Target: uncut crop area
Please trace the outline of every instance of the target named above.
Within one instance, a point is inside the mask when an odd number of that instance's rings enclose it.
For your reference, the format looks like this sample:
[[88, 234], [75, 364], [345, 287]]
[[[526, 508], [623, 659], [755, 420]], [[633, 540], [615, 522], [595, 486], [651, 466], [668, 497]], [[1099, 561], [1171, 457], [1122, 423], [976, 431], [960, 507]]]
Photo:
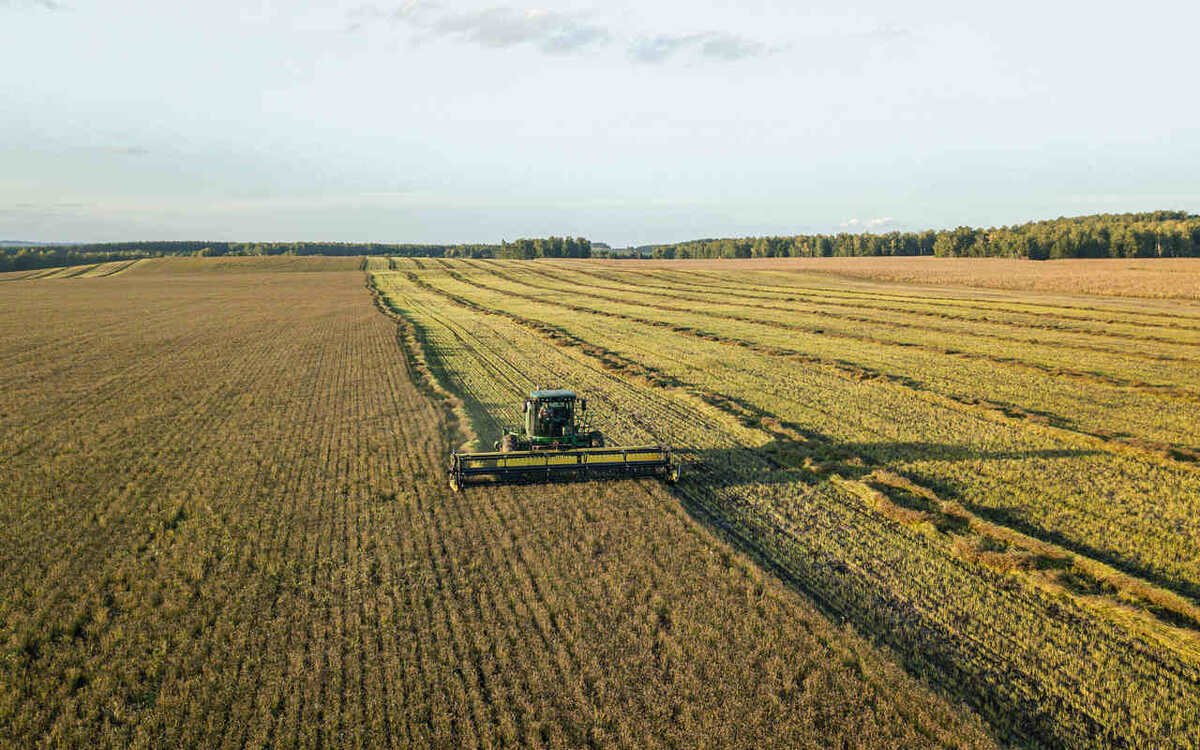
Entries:
[[[1070, 291], [972, 290], [957, 271], [951, 287], [829, 274], [811, 266], [276, 257], [145, 261], [21, 276], [0, 286], [0, 746], [557, 747], [1198, 747], [1200, 736], [1200, 304], [1121, 286], [1119, 299]], [[473, 486], [451, 493], [444, 468], [451, 449], [487, 447], [518, 420], [525, 391], [546, 384], [579, 390], [609, 444], [669, 443], [685, 463], [677, 486], [650, 479]]]

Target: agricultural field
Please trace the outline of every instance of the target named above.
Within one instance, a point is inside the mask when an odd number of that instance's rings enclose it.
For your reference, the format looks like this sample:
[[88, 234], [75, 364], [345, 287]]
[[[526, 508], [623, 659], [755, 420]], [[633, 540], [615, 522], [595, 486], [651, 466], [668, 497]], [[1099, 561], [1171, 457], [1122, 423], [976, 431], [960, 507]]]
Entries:
[[[1186, 276], [1148, 275], [1096, 295], [1102, 273], [1084, 261], [1008, 290], [973, 260], [912, 280], [914, 266], [848, 274], [842, 263], [526, 261], [276, 257], [163, 259], [8, 276], [0, 295], [0, 745], [679, 747], [1200, 747], [1200, 302], [1190, 301]], [[522, 485], [484, 483], [451, 493], [444, 472], [449, 450], [486, 448], [518, 420], [524, 392], [541, 385], [578, 389], [608, 442], [674, 445], [685, 466], [677, 486], [650, 479]]]
[[[697, 270], [728, 270], [739, 265], [759, 271], [769, 270], [839, 275], [843, 277], [928, 285], [941, 285], [1055, 293], [1200, 300], [1200, 259], [1194, 258], [1113, 258], [1050, 260], [1033, 263], [1022, 259], [993, 257], [983, 258], [943, 258], [927, 257], [836, 257], [814, 258], [763, 258], [749, 261], [709, 260], [645, 260], [638, 263], [639, 267], [648, 267]], [[619, 267], [624, 261], [610, 261]]]
[[1169, 310], [1139, 300], [965, 292], [840, 280], [827, 274], [755, 270], [754, 264], [631, 264], [576, 262], [423, 261], [396, 260], [373, 277], [395, 313], [415, 324], [434, 370], [462, 400], [484, 446], [518, 419], [519, 393], [534, 384], [574, 383], [599, 405], [604, 431], [630, 442], [660, 442], [687, 447], [690, 458], [677, 494], [688, 513], [830, 612], [897, 655], [910, 673], [973, 707], [1004, 740], [1052, 745], [1195, 743], [1200, 647], [1200, 475], [1198, 464], [1200, 306], [1172, 302]]
[[[234, 275], [185, 263], [178, 272], [6, 283], [0, 301], [0, 746], [562, 747], [623, 746], [992, 747], [998, 734], [973, 709], [912, 671], [888, 648], [831, 612], [693, 512], [657, 481], [485, 487], [451, 494], [443, 470], [449, 449], [487, 427], [478, 403], [445, 390], [442, 359], [357, 270], [293, 273], [267, 267]], [[624, 381], [580, 367], [613, 383], [605, 393], [629, 395], [622, 412], [660, 403]], [[544, 339], [514, 327], [508, 334], [543, 347]], [[755, 435], [730, 420], [722, 429], [751, 441]], [[440, 302], [433, 314], [453, 319], [461, 308]], [[576, 362], [557, 353], [550, 366]]]

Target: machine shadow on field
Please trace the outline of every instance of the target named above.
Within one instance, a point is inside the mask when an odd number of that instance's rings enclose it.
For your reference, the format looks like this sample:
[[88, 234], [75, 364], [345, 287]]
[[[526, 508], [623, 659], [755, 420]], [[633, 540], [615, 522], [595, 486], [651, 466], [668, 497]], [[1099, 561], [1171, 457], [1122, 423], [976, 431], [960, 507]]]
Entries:
[[[881, 468], [909, 472], [909, 468], [897, 465], [925, 462], [1023, 461], [1033, 459], [1066, 459], [1103, 454], [1101, 450], [1065, 449], [1037, 449], [1014, 451], [981, 451], [961, 445], [926, 442], [839, 443], [825, 436], [807, 432], [808, 439], [800, 440], [778, 437], [757, 448], [741, 447], [717, 449], [675, 449], [677, 455], [708, 468], [713, 474], [705, 479], [710, 486], [733, 487], [751, 484], [784, 484], [801, 481], [812, 484], [822, 481], [835, 474], [845, 479], [858, 480]], [[943, 483], [929, 487], [945, 500], [961, 501], [959, 488]], [[746, 469], [750, 454], [758, 458], [763, 470], [748, 473]]]
[[[953, 502], [983, 520], [1073, 553], [1102, 563], [1161, 588], [1195, 600], [1200, 598], [1200, 588], [1187, 582], [1166, 578], [1156, 571], [1113, 550], [1091, 546], [1039, 525], [1022, 514], [1019, 507], [985, 506], [969, 501], [962, 485], [952, 484], [920, 469], [921, 462], [944, 462], [1023, 461], [1041, 459], [1070, 459], [1106, 453], [1097, 449], [1039, 449], [1008, 451], [982, 451], [961, 445], [927, 442], [839, 443], [819, 433], [807, 431], [801, 441], [781, 436], [758, 448], [739, 447], [724, 449], [681, 449], [676, 452], [695, 470], [703, 471], [703, 490], [733, 490], [761, 486], [802, 484], [813, 487], [836, 476], [846, 480], [864, 481], [901, 509], [940, 516], [933, 524], [941, 532], [960, 533], [967, 528], [967, 521], [939, 514], [938, 502], [902, 488], [873, 480], [879, 470], [899, 475], [941, 502]], [[1174, 612], [1147, 605], [1148, 612], [1171, 625], [1200, 631], [1200, 623]], [[1067, 587], [1080, 594], [1110, 593], [1100, 584], [1071, 587], [1069, 580]], [[699, 514], [691, 507], [688, 512], [700, 522], [712, 525], [708, 510]], [[686, 508], [691, 502], [683, 490], [678, 493]], [[757, 470], [746, 468], [757, 462]], [[684, 484], [689, 473], [685, 468]]]

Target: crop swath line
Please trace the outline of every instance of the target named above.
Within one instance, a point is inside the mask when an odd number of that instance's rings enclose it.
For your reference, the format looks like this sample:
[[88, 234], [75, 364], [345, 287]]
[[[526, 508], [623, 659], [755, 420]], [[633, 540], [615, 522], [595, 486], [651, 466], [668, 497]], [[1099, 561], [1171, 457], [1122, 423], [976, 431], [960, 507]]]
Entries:
[[[1156, 566], [1144, 567], [1143, 563], [1129, 560], [1125, 554], [1110, 552], [1099, 558], [1111, 565], [1115, 565], [1137, 577], [1146, 578], [1166, 588], [1190, 595], [1190, 585], [1184, 580], [1169, 576]], [[653, 356], [652, 352], [660, 351], [665, 340], [659, 337], [650, 335], [648, 330], [646, 336], [637, 336], [636, 340], [645, 339], [644, 356]], [[1066, 545], [1078, 553], [1087, 556], [1095, 556], [1098, 552], [1089, 545], [1080, 546], [1052, 536], [1049, 541], [1058, 545]], [[530, 324], [548, 331], [550, 336], [556, 340], [571, 341], [570, 337], [563, 334], [560, 330], [535, 321]], [[779, 383], [764, 382], [760, 387], [762, 393], [774, 393], [776, 398], [783, 396], [778, 391]], [[984, 411], [976, 412], [958, 409], [967, 415], [977, 418], [984, 418], [994, 421], [1003, 421]], [[1041, 537], [1046, 533], [1035, 526], [1030, 527], [1024, 526], [1020, 527], [1023, 533]], [[674, 360], [681, 363], [689, 361], [691, 353], [682, 348]], [[618, 340], [622, 346], [628, 346], [635, 337], [619, 335]], [[930, 404], [939, 407], [953, 406], [943, 400], [931, 398]], [[650, 375], [652, 383], [660, 378], [656, 375]], [[1028, 429], [1043, 429], [1032, 423]], [[588, 347], [586, 343], [580, 342], [579, 346]], [[511, 315], [509, 313], [501, 311], [500, 315]], [[1002, 523], [1014, 523], [1010, 520]], [[877, 438], [885, 438], [882, 434]], [[605, 354], [606, 358], [611, 354]], [[622, 330], [628, 332], [624, 327]]]
[[[762, 310], [786, 314], [869, 324], [887, 328], [908, 329], [954, 335], [967, 335], [974, 339], [983, 339], [1018, 344], [1044, 346], [1062, 349], [1103, 353], [1156, 362], [1180, 362], [1200, 366], [1200, 360], [1171, 354], [1137, 351], [1070, 340], [1024, 338], [1015, 335], [986, 332], [973, 328], [969, 330], [944, 326], [929, 322], [906, 321], [886, 316], [871, 316], [830, 311], [816, 306], [806, 309], [794, 306], [756, 304], [747, 302], [731, 303], [727, 295], [712, 292], [696, 293], [710, 296], [699, 296], [661, 291], [662, 287], [648, 287], [632, 282], [614, 286], [608, 284], [584, 282], [579, 275], [564, 276], [541, 269], [521, 269], [526, 274], [533, 274], [576, 287], [613, 291], [624, 294], [647, 295], [690, 302], [699, 302], [710, 305], [736, 305], [740, 308]], [[480, 264], [472, 266], [482, 271], [490, 270]], [[855, 308], [860, 311], [872, 308]]]
[[[843, 353], [829, 344], [827, 335], [803, 340], [817, 351], [803, 352], [810, 359], [839, 362], [895, 377], [914, 378], [925, 390], [973, 403], [982, 398], [986, 403], [1003, 405], [1007, 409], [1077, 431], [1097, 435], [1126, 437], [1125, 442], [1163, 454], [1171, 446], [1185, 455], [1195, 447], [1177, 443], [1181, 437], [1193, 434], [1183, 410], [1162, 414], [1167, 405], [1157, 398], [1172, 393], [1181, 401], [1200, 402], [1200, 394], [1142, 383], [1113, 385], [1069, 372], [1060, 376], [1065, 380], [1095, 384], [1099, 388], [1083, 393], [1065, 382], [1048, 391], [1040, 380], [1031, 380], [1019, 389], [1016, 382], [989, 386], [994, 392], [979, 393], [979, 386], [991, 375], [987, 369], [960, 370], [957, 365], [935, 359], [925, 362], [915, 361], [909, 352], [920, 351], [900, 343], [894, 350], [900, 358], [888, 363], [874, 363], [881, 353], [871, 349]], [[795, 355], [794, 343], [764, 329], [748, 340], [740, 335], [742, 330], [729, 331], [718, 329], [700, 331], [702, 338], [737, 343], [767, 353]], [[558, 298], [579, 296], [572, 290], [558, 290], [555, 298], [524, 293], [527, 283], [507, 276], [502, 279], [516, 288], [490, 286], [459, 275], [455, 280], [500, 294], [556, 305]], [[647, 322], [641, 310], [661, 308], [653, 304], [607, 297], [618, 306], [574, 306], [570, 309], [601, 310], [600, 314]], [[648, 322], [684, 332], [697, 330], [690, 322], [695, 314], [683, 308], [673, 308], [678, 314], [651, 317]], [[1127, 392], [1143, 402], [1142, 409], [1126, 408], [1119, 414], [1097, 408], [1103, 404], [1124, 404], [1130, 397]], [[1080, 398], [1093, 398], [1097, 406], [1078, 411], [1067, 419], [1061, 415], [1079, 407]], [[1045, 403], [1034, 407], [1013, 400], [1026, 398], [1037, 393]], [[1050, 375], [1037, 366], [1026, 367], [1037, 379]], [[767, 322], [763, 328], [792, 331], [789, 325]], [[745, 319], [740, 322], [757, 323], [756, 319]], [[1152, 425], [1154, 432], [1144, 430]]]
[[[875, 310], [906, 315], [969, 322], [980, 322], [1023, 329], [1060, 331], [1111, 339], [1146, 341], [1188, 347], [1200, 346], [1200, 341], [1145, 334], [1141, 321], [1124, 323], [1135, 331], [1114, 331], [1108, 321], [1086, 318], [1066, 318], [1079, 324], [1090, 323], [1104, 328], [1070, 324], [1050, 313], [1042, 314], [1014, 311], [1006, 314], [1029, 317], [1033, 320], [1021, 320], [994, 316], [1005, 311], [983, 305], [977, 305], [973, 308], [955, 308], [950, 312], [940, 311], [934, 306], [927, 310], [919, 309], [927, 300], [918, 297], [907, 300], [875, 300], [867, 298], [852, 298], [848, 301], [825, 295], [816, 294], [801, 287], [788, 287], [786, 291], [766, 295], [756, 294], [739, 285], [727, 286], [697, 283], [690, 272], [686, 277], [673, 277], [668, 284], [650, 284], [645, 277], [660, 279], [654, 272], [625, 272], [628, 276], [617, 276], [596, 271], [580, 269], [579, 274], [607, 281], [678, 292], [697, 287], [694, 291], [728, 295], [743, 299], [783, 302], [791, 301], [828, 307], [856, 310]], [[1056, 322], [1037, 322], [1046, 318], [1053, 318]], [[980, 314], [970, 314], [972, 309], [980, 310]]]
[[[1135, 576], [1144, 577], [1150, 576], [1158, 585], [1172, 589], [1176, 589], [1180, 586], [1184, 585], [1173, 579], [1161, 577], [1158, 573], [1142, 568], [1141, 563], [1132, 563], [1122, 557], [1108, 557], [1102, 558], [1110, 564], [1114, 564], [1126, 570], [1131, 563], [1135, 566], [1131, 571]], [[554, 341], [563, 341], [570, 342], [571, 338], [563, 335], [558, 329], [539, 323], [532, 323], [536, 330], [540, 330]], [[669, 385], [673, 382], [663, 381], [657, 374], [649, 374], [650, 382], [662, 382]], [[1025, 533], [1031, 533], [1038, 537], [1041, 533], [1036, 526], [1031, 529], [1024, 529]], [[1086, 548], [1081, 549], [1074, 547], [1077, 553], [1088, 555], [1095, 554]], [[582, 346], [586, 352], [589, 346], [584, 342], [576, 340], [576, 344], [568, 344]], [[611, 359], [612, 353], [597, 354], [604, 360]], [[631, 366], [627, 363], [618, 365], [624, 371]], [[943, 402], [933, 401], [936, 406], [947, 406]], [[686, 361], [689, 356], [685, 353], [679, 361]], [[502, 312], [498, 314], [507, 316], [511, 313]], [[1064, 544], [1061, 540], [1054, 544]], [[765, 392], [771, 392], [769, 386]], [[988, 415], [979, 414], [975, 417]]]
[[[534, 526], [536, 522], [531, 521], [527, 521], [525, 525]], [[606, 377], [612, 377], [607, 375], [606, 375]], [[486, 506], [489, 507], [494, 507], [492, 506]]]
[[[490, 532], [489, 537], [499, 534], [509, 537], [524, 572], [522, 576], [538, 605], [534, 611], [549, 610], [549, 599], [557, 601], [564, 595], [560, 592], [548, 597], [545, 591], [548, 586], [553, 590], [553, 582], [562, 579], [565, 575], [552, 553], [543, 546], [545, 553], [536, 566], [527, 561], [521, 551], [525, 546], [517, 544], [516, 537], [511, 530]], [[554, 624], [553, 615], [544, 615], [537, 618], [539, 630], [549, 633], [542, 638], [548, 646], [555, 643], [562, 643], [567, 649], [558, 655], [560, 679], [567, 680], [572, 673], [581, 670], [584, 658], [570, 637]], [[471, 335], [465, 333], [467, 328], [454, 325], [453, 335], [463, 342], [465, 349], [484, 362], [503, 379], [505, 367], [496, 363], [506, 361], [499, 349], [484, 354], [482, 348], [485, 344], [483, 340], [472, 338], [469, 343], [465, 339]], [[516, 507], [523, 517], [523, 528], [536, 528], [537, 524], [522, 504], [516, 503]], [[557, 568], [562, 576], [538, 578], [532, 571]], [[588, 671], [594, 674], [597, 669], [594, 665]], [[498, 506], [489, 506], [498, 511]]]
[[[749, 285], [760, 290], [797, 291], [840, 299], [854, 299], [905, 302], [976, 309], [1004, 311], [1037, 316], [1059, 316], [1081, 321], [1112, 323], [1122, 322], [1143, 325], [1143, 319], [1149, 318], [1146, 323], [1157, 327], [1180, 328], [1186, 330], [1200, 331], [1200, 317], [1181, 313], [1160, 312], [1148, 313], [1123, 307], [1132, 303], [1123, 301], [1112, 307], [1089, 305], [1076, 305], [1065, 303], [994, 299], [1006, 295], [1006, 290], [993, 289], [955, 296], [942, 289], [922, 289], [921, 294], [907, 294], [892, 290], [841, 288], [835, 289], [825, 286], [778, 285], [753, 280]], [[730, 280], [707, 270], [682, 272], [700, 279], [715, 288], [731, 284]], [[1130, 321], [1092, 315], [1068, 315], [1062, 311], [1096, 313], [1100, 316], [1127, 316]], [[675, 271], [652, 272], [658, 277], [677, 278]], [[992, 304], [982, 304], [978, 301], [980, 296], [992, 298]], [[1163, 319], [1182, 321], [1178, 323], [1163, 322]]]
[[[636, 324], [668, 329], [675, 333], [746, 349], [772, 357], [831, 368], [850, 380], [872, 379], [885, 381], [913, 392], [935, 395], [978, 413], [1000, 412], [1008, 419], [1041, 422], [1058, 429], [1121, 445], [1124, 450], [1132, 449], [1160, 459], [1187, 464], [1200, 460], [1200, 449], [1144, 439], [1128, 439], [1098, 430], [1085, 428], [1059, 416], [1025, 408], [1016, 404], [996, 402], [940, 391], [913, 377], [880, 371], [851, 361], [810, 355], [794, 349], [764, 344], [635, 315], [597, 309], [496, 288], [451, 272], [456, 281], [510, 298], [521, 299], [575, 312], [616, 319]], [[463, 300], [466, 306], [475, 305], [470, 300]]]
[[[1095, 718], [1089, 718], [1092, 714], [1090, 709], [1081, 704], [1068, 711], [1076, 717], [1077, 723], [1069, 725], [1084, 734], [1094, 736], [1098, 733], [1104, 731], [1102, 726], [1097, 724]], [[1034, 725], [1029, 731], [1033, 731], [1035, 735], [1044, 737], [1057, 735], [1062, 736], [1068, 736], [1067, 725], [1043, 724]], [[884, 574], [888, 568], [878, 568], [879, 563], [874, 561], [869, 554], [858, 563], [859, 575], [867, 575], [870, 570], [877, 571], [868, 575], [877, 576]], [[965, 580], [969, 581], [974, 580], [973, 576], [977, 574], [977, 570], [975, 566], [960, 562], [956, 562], [952, 557], [948, 561], [953, 569], [963, 571], [962, 575], [968, 576]], [[862, 518], [862, 522], [868, 524], [864, 529], [871, 528], [878, 528], [881, 521], [877, 515], [867, 512], [865, 508], [860, 508], [854, 515]], [[1014, 651], [1011, 646], [1004, 647], [997, 645], [980, 654], [986, 653], [991, 654], [991, 659], [1001, 658], [1013, 653], [1020, 653], [1019, 649]], [[841, 608], [848, 616], [855, 617], [857, 613], [864, 611], [856, 605], [857, 598], [841, 600], [845, 602]], [[927, 647], [932, 654], [945, 653], [946, 645], [937, 643], [936, 638], [931, 644], [922, 644], [922, 648], [916, 648], [915, 653], [920, 655]], [[845, 537], [847, 541], [853, 541], [859, 537], [866, 538], [870, 535], [852, 531], [847, 532], [843, 520], [842, 529], [835, 538]], [[822, 584], [815, 589], [809, 587], [808, 583], [803, 585], [806, 590], [817, 592], [824, 590], [826, 596], [837, 588], [829, 589], [830, 585], [836, 586], [837, 576], [836, 574], [833, 579], [827, 583]], [[1067, 695], [1078, 694], [1078, 690], [1064, 684], [1057, 695]], [[1033, 603], [1044, 602], [1043, 597], [1023, 594], [1020, 601], [1035, 602]], [[931, 603], [929, 613], [941, 613], [941, 604], [932, 603], [939, 601], [936, 597]], [[770, 531], [771, 527], [764, 528], [765, 534], [756, 534], [754, 538], [776, 538]], [[882, 609], [874, 609], [868, 606], [865, 611], [885, 612], [892, 611], [889, 606]], [[970, 590], [970, 586], [964, 587], [955, 587], [963, 596]], [[811, 574], [815, 574], [823, 570], [822, 566], [808, 568]], [[948, 611], [944, 614], [937, 614], [938, 617], [953, 618], [953, 612]], [[984, 674], [989, 670], [983, 669], [978, 672], [971, 670], [967, 674]], [[783, 538], [795, 538], [800, 532], [795, 532], [791, 534], [785, 534]], [[889, 522], [883, 525], [897, 531], [896, 525]], [[978, 688], [986, 692], [989, 688], [983, 687], [984, 683], [977, 682]], [[912, 653], [905, 650], [905, 642], [901, 638], [901, 650], [906, 653]], [[1038, 703], [1031, 703], [1035, 710], [1045, 711], [1043, 702], [1041, 710], [1037, 708]], [[1090, 623], [1094, 622], [1089, 618], [1082, 618], [1079, 622]], [[875, 587], [865, 589], [862, 595], [872, 591]], [[986, 627], [979, 632], [983, 634], [990, 632]], [[857, 502], [847, 499], [843, 502], [850, 504]], [[908, 536], [915, 541], [919, 541], [920, 537]], [[962, 642], [969, 645], [972, 641], [968, 639]], [[1003, 672], [1008, 667], [996, 667]], [[499, 312], [499, 316], [507, 316], [507, 313]], [[1117, 653], [1124, 653], [1124, 649], [1117, 649]], [[800, 508], [806, 507], [803, 505], [790, 506]], [[756, 528], [762, 529], [760, 521]], [[807, 537], [812, 532], [803, 532]], [[923, 663], [928, 664], [928, 656]], [[897, 611], [904, 611], [903, 606]], [[910, 532], [900, 532], [898, 533], [910, 534]], [[1000, 611], [1005, 608], [1001, 604]], [[536, 324], [542, 327], [546, 324]], [[1036, 604], [1040, 608], [1043, 604]], [[1044, 713], [1039, 715], [1045, 717]], [[778, 549], [775, 554], [779, 554]], [[1039, 684], [1034, 681], [1034, 685]], [[1111, 720], [1111, 716], [1106, 718]], [[853, 524], [850, 528], [854, 528]]]
[[[1005, 298], [1015, 296], [1016, 292], [993, 292], [984, 300], [978, 296], [948, 297], [861, 292], [850, 289], [798, 285], [793, 287], [778, 287], [779, 291], [767, 293], [834, 307], [867, 308], [952, 319], [975, 320], [1040, 329], [1071, 330], [1121, 338], [1155, 340], [1194, 346], [1200, 344], [1195, 334], [1200, 332], [1200, 326], [1191, 325], [1197, 318], [1173, 315], [1159, 311], [1148, 313], [1123, 309], [1094, 308], [1098, 315], [1074, 315], [1068, 313], [1075, 308], [1051, 304], [1033, 306], [1044, 309], [1026, 310], [1027, 303]], [[680, 279], [679, 283], [691, 284], [717, 292], [746, 293], [746, 289], [767, 291], [752, 284], [747, 287], [735, 282], [716, 283], [690, 282]], [[1164, 337], [1171, 332], [1188, 335], [1186, 339]], [[1157, 333], [1148, 336], [1146, 328], [1158, 329]], [[1172, 322], [1177, 317], [1183, 318], [1190, 322]], [[1114, 330], [1112, 326], [1121, 326], [1123, 331]], [[667, 279], [671, 276], [654, 276]]]
[[[663, 311], [732, 321], [789, 331], [801, 331], [826, 337], [851, 340], [881, 346], [916, 350], [947, 357], [975, 360], [1029, 371], [1051, 377], [1061, 377], [1090, 382], [1110, 387], [1150, 393], [1164, 397], [1200, 403], [1200, 393], [1168, 385], [1155, 384], [1126, 377], [1118, 377], [1096, 372], [1043, 364], [1015, 357], [945, 347], [926, 343], [883, 339], [873, 335], [831, 330], [808, 325], [758, 318], [694, 307], [681, 307], [584, 291], [577, 286], [569, 289], [541, 284], [518, 278], [491, 268], [491, 275], [518, 285], [547, 291], [557, 296], [565, 292], [574, 298], [583, 297], [622, 304], [642, 306]], [[528, 295], [544, 302], [548, 300], [545, 296]], [[692, 299], [691, 301], [711, 303], [711, 300]], [[492, 287], [487, 287], [495, 291], [510, 292]], [[635, 296], [644, 292], [632, 291]]]
[[138, 263], [139, 263], [141, 259], [135, 259], [124, 263], [119, 263], [103, 273], [97, 275], [98, 277], [105, 278], [118, 275], [130, 269]]

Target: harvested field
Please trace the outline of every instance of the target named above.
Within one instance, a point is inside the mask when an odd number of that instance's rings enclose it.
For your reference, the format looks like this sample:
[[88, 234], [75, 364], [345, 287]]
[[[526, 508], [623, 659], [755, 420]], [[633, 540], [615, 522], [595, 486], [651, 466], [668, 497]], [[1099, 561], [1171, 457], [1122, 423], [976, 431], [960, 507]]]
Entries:
[[148, 275], [159, 274], [174, 275], [198, 273], [231, 273], [320, 272], [362, 270], [365, 266], [365, 258], [354, 256], [338, 257], [277, 255], [273, 256], [225, 256], [188, 258], [168, 257], [143, 259], [130, 269], [131, 274]]
[[1054, 293], [1200, 300], [1200, 258], [1120, 259], [1077, 259], [1040, 261], [1000, 258], [871, 257], [844, 258], [767, 258], [740, 260], [689, 260], [597, 261], [618, 268], [645, 268], [701, 270], [742, 273], [748, 271], [825, 274], [872, 280], [928, 285], [989, 288]]
[[[567, 746], [1198, 746], [1200, 691], [1200, 309], [1195, 302], [918, 286], [731, 265], [276, 257], [160, 259], [27, 273], [0, 293], [0, 745]], [[487, 446], [518, 419], [522, 393], [541, 383], [581, 390], [610, 443], [671, 443], [685, 460], [683, 480], [672, 488], [655, 480], [446, 487], [445, 459], [452, 446]]]
[[798, 274], [718, 273], [691, 265], [399, 260], [373, 276], [395, 313], [414, 324], [435, 373], [460, 397], [485, 446], [517, 418], [521, 392], [535, 383], [575, 383], [608, 417], [602, 428], [628, 442], [663, 442], [691, 449], [679, 497], [687, 511], [793, 586], [890, 648], [911, 671], [942, 692], [961, 697], [1006, 739], [1058, 746], [1193, 743], [1200, 672], [1200, 544], [1196, 385], [1199, 307], [1174, 302], [1169, 310], [1100, 297], [1062, 299], [991, 292], [984, 296]]
[[[988, 725], [940, 679], [944, 648], [922, 665], [881, 631], [832, 615], [854, 602], [884, 604], [892, 590], [847, 589], [832, 599], [826, 584], [808, 586], [807, 567], [855, 564], [851, 558], [783, 557], [795, 536], [751, 537], [785, 520], [772, 505], [769, 482], [794, 472], [774, 463], [762, 429], [682, 391], [647, 388], [632, 361], [624, 374], [509, 318], [470, 310], [444, 296], [447, 274], [398, 261], [373, 277], [388, 296], [377, 305], [357, 258], [278, 265], [197, 261], [141, 261], [128, 272], [58, 284], [17, 280], [0, 297], [0, 744], [91, 746], [709, 746], [986, 747], [1007, 730]], [[710, 477], [714, 499], [744, 494], [747, 519], [762, 511], [767, 523], [740, 522], [713, 500], [674, 496], [656, 481], [489, 487], [451, 495], [443, 467], [450, 446], [486, 431], [534, 376], [556, 375], [595, 392], [613, 435], [650, 436], [659, 420], [673, 432], [695, 417], [696, 478]], [[1152, 683], [1144, 672], [1151, 646], [1073, 609], [1100, 643], [1133, 653], [1101, 652], [1142, 688], [1154, 684], [1159, 724], [1148, 725], [1142, 704], [1117, 712], [1142, 737], [1175, 737], [1194, 703], [1174, 693], [1193, 673], [1182, 662]], [[838, 494], [821, 523], [873, 523]], [[796, 503], [820, 505], [836, 486], [788, 481]], [[896, 528], [906, 551], [921, 538]], [[906, 613], [875, 611], [888, 622]]]

